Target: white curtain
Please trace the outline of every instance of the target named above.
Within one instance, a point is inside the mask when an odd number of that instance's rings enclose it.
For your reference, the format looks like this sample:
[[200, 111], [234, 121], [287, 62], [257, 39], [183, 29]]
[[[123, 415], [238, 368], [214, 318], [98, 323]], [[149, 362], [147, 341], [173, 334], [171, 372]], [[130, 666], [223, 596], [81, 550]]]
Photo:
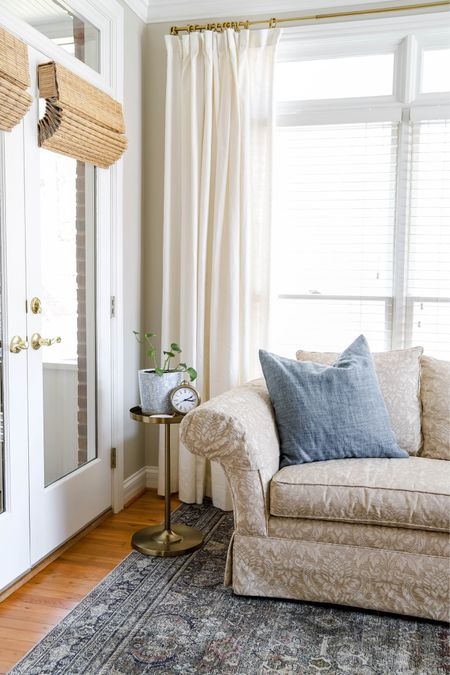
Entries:
[[[195, 367], [199, 375], [195, 385], [206, 400], [259, 375], [258, 348], [266, 345], [268, 324], [272, 154], [274, 111], [273, 96], [274, 67], [280, 30], [271, 29], [258, 31], [195, 32], [187, 35], [166, 37], [168, 63], [167, 72], [164, 218], [163, 295], [162, 345], [177, 341], [183, 349], [182, 360]], [[174, 490], [178, 474], [180, 500], [191, 503], [201, 503], [206, 490], [210, 489], [214, 505], [231, 510], [231, 502], [225, 477], [220, 466], [213, 462], [209, 468], [204, 460], [191, 454], [173, 438], [172, 473]], [[159, 490], [163, 492], [164, 461], [160, 450]]]

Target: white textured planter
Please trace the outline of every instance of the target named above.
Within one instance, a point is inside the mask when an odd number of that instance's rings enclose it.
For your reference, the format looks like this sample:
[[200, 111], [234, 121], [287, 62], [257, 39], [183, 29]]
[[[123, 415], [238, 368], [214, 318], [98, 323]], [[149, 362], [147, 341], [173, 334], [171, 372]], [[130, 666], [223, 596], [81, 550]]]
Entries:
[[156, 374], [154, 370], [143, 369], [138, 371], [139, 390], [140, 394], [142, 412], [145, 414], [172, 414], [173, 410], [170, 401], [170, 394], [174, 388], [181, 384], [187, 375], [184, 372], [176, 371], [167, 372], [160, 376]]

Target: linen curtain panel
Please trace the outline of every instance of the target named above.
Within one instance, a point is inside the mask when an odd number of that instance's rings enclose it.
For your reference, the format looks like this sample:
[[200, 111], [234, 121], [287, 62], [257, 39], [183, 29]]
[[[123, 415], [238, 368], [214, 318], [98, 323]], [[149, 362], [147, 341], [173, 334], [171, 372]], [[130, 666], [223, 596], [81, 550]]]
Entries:
[[[164, 224], [162, 344], [178, 341], [183, 349], [182, 360], [195, 367], [199, 374], [196, 384], [204, 401], [259, 375], [258, 348], [266, 345], [268, 328], [272, 153], [274, 114], [273, 80], [279, 29], [255, 31], [198, 32], [180, 36], [166, 36], [167, 58]], [[192, 455], [173, 437], [173, 478], [172, 489], [176, 488], [178, 466], [180, 500], [191, 503], [202, 503], [207, 484], [215, 506], [231, 510], [231, 500], [226, 479], [220, 465]], [[160, 445], [159, 492], [164, 492], [163, 451]]]

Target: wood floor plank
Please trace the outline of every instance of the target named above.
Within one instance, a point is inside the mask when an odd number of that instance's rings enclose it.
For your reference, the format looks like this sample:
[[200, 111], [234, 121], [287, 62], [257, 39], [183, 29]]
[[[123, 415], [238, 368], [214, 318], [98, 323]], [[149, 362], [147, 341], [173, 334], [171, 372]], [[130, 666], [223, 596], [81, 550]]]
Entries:
[[47, 620], [47, 616], [59, 614], [60, 620], [67, 614], [67, 610], [63, 608], [59, 610], [53, 607], [48, 609], [46, 607], [36, 606], [25, 602], [17, 601], [10, 607], [2, 608], [0, 623], [7, 621], [17, 619], [23, 620], [25, 611], [29, 621], [40, 622], [44, 625], [52, 625], [51, 621]]
[[[120, 513], [110, 517], [64, 552], [55, 560], [0, 604], [0, 675], [4, 675], [21, 658], [77, 605], [76, 604], [132, 551], [130, 542], [132, 534], [138, 529], [161, 522], [164, 517], [164, 500], [156, 495], [156, 491], [149, 490]], [[172, 511], [181, 503], [176, 497], [172, 496]]]

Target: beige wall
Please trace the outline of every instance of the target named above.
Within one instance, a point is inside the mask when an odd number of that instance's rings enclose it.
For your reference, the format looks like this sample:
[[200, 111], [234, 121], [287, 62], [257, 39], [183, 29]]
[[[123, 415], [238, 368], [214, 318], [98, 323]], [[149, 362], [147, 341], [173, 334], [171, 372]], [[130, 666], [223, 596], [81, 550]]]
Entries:
[[139, 402], [137, 382], [137, 371], [140, 367], [140, 348], [131, 331], [140, 329], [142, 325], [142, 282], [141, 271], [143, 266], [141, 241], [143, 216], [142, 210], [142, 47], [145, 35], [145, 25], [125, 3], [121, 2], [124, 7], [124, 110], [129, 145], [123, 159], [124, 182], [123, 205], [123, 282], [124, 380], [124, 478], [128, 477], [145, 465], [144, 436], [142, 425], [130, 419], [128, 409]]
[[[160, 349], [159, 337], [161, 330], [163, 211], [164, 145], [164, 123], [166, 68], [166, 56], [164, 38], [168, 31], [169, 24], [149, 24], [146, 29], [146, 37], [144, 47], [145, 80], [143, 88], [144, 100], [144, 145], [145, 151], [143, 167], [144, 189], [143, 251], [145, 251], [145, 264], [143, 275], [145, 289], [143, 314], [147, 329], [157, 333], [158, 338], [154, 341]], [[145, 452], [146, 464], [155, 467], [158, 463], [158, 433], [156, 428], [148, 428], [144, 431], [146, 435]]]

